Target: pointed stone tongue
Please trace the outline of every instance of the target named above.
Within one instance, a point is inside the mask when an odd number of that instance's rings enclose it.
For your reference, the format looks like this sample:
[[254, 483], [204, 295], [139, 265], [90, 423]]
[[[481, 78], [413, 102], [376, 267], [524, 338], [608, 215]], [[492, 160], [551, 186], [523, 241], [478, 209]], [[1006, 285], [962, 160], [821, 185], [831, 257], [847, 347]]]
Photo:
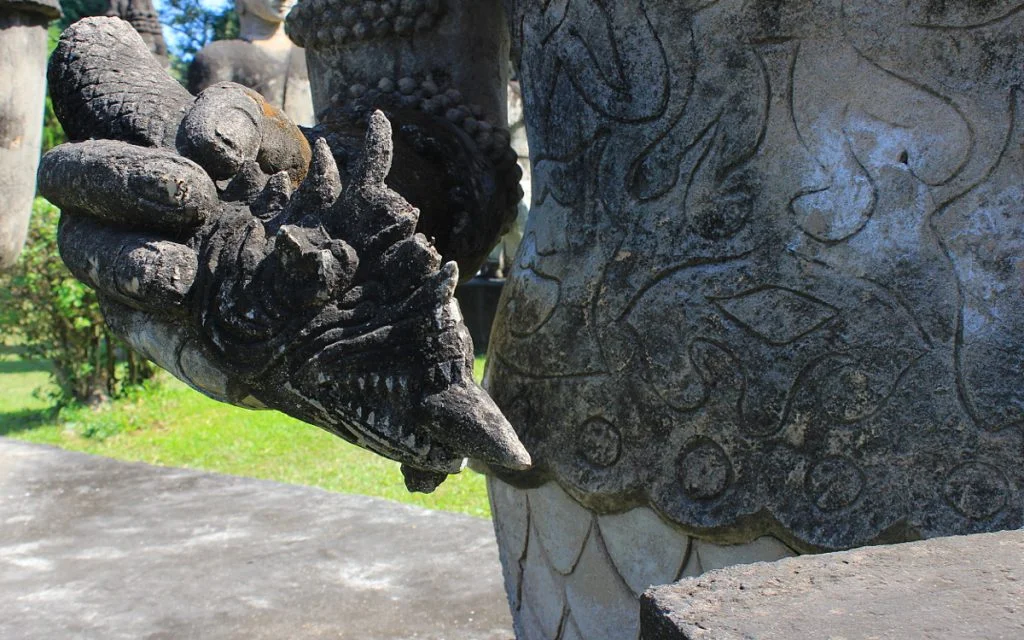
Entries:
[[462, 382], [452, 385], [443, 391], [425, 397], [421, 403], [426, 416], [430, 435], [458, 455], [478, 460], [513, 470], [525, 470], [531, 467], [531, 458], [511, 426], [490, 397], [481, 388], [471, 383]]

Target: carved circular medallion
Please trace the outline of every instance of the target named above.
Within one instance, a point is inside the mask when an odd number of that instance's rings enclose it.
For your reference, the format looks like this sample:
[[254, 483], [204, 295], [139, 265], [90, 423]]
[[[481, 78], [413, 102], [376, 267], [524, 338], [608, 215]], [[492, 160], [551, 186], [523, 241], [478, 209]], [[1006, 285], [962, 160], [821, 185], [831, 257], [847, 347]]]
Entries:
[[696, 500], [707, 500], [715, 498], [722, 494], [729, 485], [732, 475], [732, 466], [725, 452], [719, 444], [707, 439], [697, 439], [689, 444], [679, 458], [677, 469], [678, 477], [686, 494]]
[[951, 506], [965, 517], [977, 520], [988, 519], [1000, 512], [1005, 507], [1008, 497], [1008, 483], [1002, 471], [993, 466], [978, 462], [971, 462], [960, 466], [952, 472], [944, 487], [944, 495]]
[[618, 460], [621, 454], [621, 436], [618, 430], [613, 424], [602, 418], [592, 418], [582, 425], [580, 432], [580, 441], [579, 452], [582, 457], [595, 466], [605, 468], [614, 465]]
[[855, 503], [863, 491], [866, 482], [864, 474], [855, 463], [847, 459], [834, 457], [822, 460], [813, 465], [806, 477], [805, 486], [810, 498], [819, 509], [826, 512], [838, 511]]

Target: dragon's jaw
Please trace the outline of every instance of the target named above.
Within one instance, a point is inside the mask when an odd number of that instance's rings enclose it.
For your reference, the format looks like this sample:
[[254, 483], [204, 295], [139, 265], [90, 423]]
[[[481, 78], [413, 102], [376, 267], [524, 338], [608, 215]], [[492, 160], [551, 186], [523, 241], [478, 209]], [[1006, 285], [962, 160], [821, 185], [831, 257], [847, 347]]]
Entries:
[[418, 345], [407, 345], [389, 354], [379, 354], [374, 358], [339, 347], [334, 359], [314, 359], [288, 376], [296, 385], [285, 389], [287, 397], [271, 399], [270, 406], [290, 406], [294, 414], [296, 398], [305, 406], [299, 410], [311, 421], [367, 449], [403, 464], [409, 486], [429, 491], [446, 475], [462, 471], [467, 457], [510, 469], [527, 469], [531, 458], [496, 405], [472, 378], [472, 345], [464, 328], [457, 322], [460, 318], [457, 302], [450, 298], [432, 317], [417, 319], [435, 331]]
[[[421, 221], [420, 210], [387, 185], [394, 155], [391, 124], [382, 112], [344, 118], [336, 137], [324, 125], [311, 132], [317, 139], [311, 149], [304, 134], [254, 92], [232, 83], [218, 83], [194, 98], [152, 63], [144, 43], [130, 25], [120, 20], [92, 18], [78, 23], [63, 34], [49, 68], [55, 108], [71, 140], [118, 140], [92, 150], [106, 159], [95, 166], [76, 159], [75, 179], [54, 180], [54, 194], [68, 193], [68, 213], [103, 213], [117, 229], [85, 224], [102, 235], [75, 249], [93, 254], [116, 238], [120, 249], [149, 238], [144, 258], [108, 256], [118, 272], [145, 273], [149, 287], [169, 299], [148, 301], [119, 291], [119, 277], [100, 281], [94, 260], [77, 274], [97, 287], [109, 310], [121, 333], [192, 386], [218, 399], [283, 411], [405, 464], [410, 487], [427, 490], [470, 457], [513, 468], [527, 467], [530, 458], [490, 398], [471, 380], [472, 346], [452, 296], [459, 274], [453, 258], [474, 256], [485, 233], [453, 236], [443, 258], [434, 239], [416, 231], [445, 228], [453, 221], [485, 220], [498, 227], [515, 207], [477, 169], [493, 168], [467, 136], [444, 118], [410, 115], [405, 155], [423, 155], [396, 185], [437, 211], [437, 224]], [[185, 173], [162, 173], [158, 184], [175, 186], [175, 193], [143, 198], [149, 178], [128, 178], [143, 159], [161, 158]], [[103, 195], [122, 188], [120, 213], [78, 193], [82, 189]], [[354, 133], [366, 124], [361, 149]], [[176, 257], [164, 265], [163, 251]], [[166, 207], [166, 221], [154, 213]], [[101, 166], [118, 174], [95, 173]]]
[[453, 294], [459, 278], [457, 263], [444, 260], [428, 238], [416, 232], [419, 211], [384, 184], [391, 153], [389, 124], [382, 114], [372, 116], [361, 160], [347, 172], [351, 179], [344, 188], [335, 159], [323, 139], [317, 141], [307, 177], [294, 193], [282, 174], [268, 182], [261, 202], [270, 203], [253, 218], [244, 208], [225, 212], [203, 242], [204, 263], [217, 266], [199, 274], [197, 292], [203, 299], [200, 321], [210, 344], [247, 384], [255, 400], [325, 429], [360, 446], [403, 464], [409, 488], [429, 492], [449, 474], [460, 471], [468, 458], [511, 469], [528, 469], [531, 458], [494, 402], [472, 379], [472, 343]]
[[[331, 406], [324, 417], [328, 428], [370, 450], [415, 469], [446, 474], [456, 473], [463, 468], [465, 459], [470, 458], [512, 469], [524, 469], [530, 467], [530, 458], [507, 421], [488, 396], [467, 376], [469, 369], [463, 369], [441, 390], [429, 391], [406, 376], [371, 373], [358, 376], [355, 386], [348, 380], [340, 384], [328, 382], [320, 386], [315, 398], [309, 398], [314, 406]], [[451, 363], [438, 366], [457, 370], [462, 363]]]

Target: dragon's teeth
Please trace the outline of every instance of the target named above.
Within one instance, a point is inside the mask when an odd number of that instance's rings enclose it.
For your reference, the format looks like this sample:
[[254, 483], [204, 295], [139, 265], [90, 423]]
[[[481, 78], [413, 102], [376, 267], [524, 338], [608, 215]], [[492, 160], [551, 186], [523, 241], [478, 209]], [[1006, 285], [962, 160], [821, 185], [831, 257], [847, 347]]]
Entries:
[[379, 375], [375, 373], [371, 374], [371, 386], [374, 387], [378, 386], [379, 379]]
[[407, 377], [403, 376], [399, 376], [398, 381], [398, 383], [401, 389], [406, 390], [408, 389], [408, 381]]
[[375, 425], [375, 414], [372, 410], [368, 415], [366, 420], [368, 425], [371, 426], [371, 427]]
[[366, 381], [364, 377], [359, 377], [358, 380], [358, 384], [359, 388], [361, 391], [365, 389]]
[[385, 384], [388, 391], [389, 392], [393, 392], [394, 386], [394, 381], [392, 377], [388, 376], [385, 380]]
[[356, 410], [357, 417], [361, 419], [362, 418], [363, 410], [362, 406], [358, 406], [357, 405]]

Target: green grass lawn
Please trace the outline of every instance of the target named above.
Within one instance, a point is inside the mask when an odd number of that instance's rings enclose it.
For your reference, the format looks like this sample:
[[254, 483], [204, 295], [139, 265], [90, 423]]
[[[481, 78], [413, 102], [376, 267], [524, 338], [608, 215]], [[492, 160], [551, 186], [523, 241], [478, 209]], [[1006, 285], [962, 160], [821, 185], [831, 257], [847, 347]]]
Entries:
[[[431, 495], [410, 494], [405, 490], [398, 464], [383, 459], [310, 426], [273, 411], [249, 411], [214, 402], [164, 374], [156, 384], [98, 410], [77, 407], [56, 413], [34, 391], [49, 383], [46, 363], [21, 360], [9, 346], [0, 349], [0, 435], [87, 453], [166, 466], [185, 467], [320, 487], [328, 490], [379, 497], [427, 507], [485, 517], [490, 515], [483, 476], [468, 470], [450, 478]], [[475, 365], [479, 376], [483, 362], [480, 358]]]

